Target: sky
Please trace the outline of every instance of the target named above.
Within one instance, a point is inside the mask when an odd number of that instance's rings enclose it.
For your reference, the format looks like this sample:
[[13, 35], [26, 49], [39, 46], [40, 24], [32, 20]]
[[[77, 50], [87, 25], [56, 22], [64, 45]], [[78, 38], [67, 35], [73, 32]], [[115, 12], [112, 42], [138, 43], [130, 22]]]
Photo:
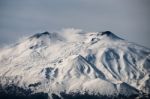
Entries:
[[60, 30], [66, 28], [70, 28], [81, 29], [85, 31], [91, 32], [104, 31], [111, 31], [120, 37], [125, 39], [131, 42], [135, 42], [136, 43], [144, 46], [150, 48], [150, 0], [0, 0], [0, 47], [14, 43], [19, 39], [25, 36], [29, 36], [38, 33], [42, 32], [47, 31], [51, 32]]

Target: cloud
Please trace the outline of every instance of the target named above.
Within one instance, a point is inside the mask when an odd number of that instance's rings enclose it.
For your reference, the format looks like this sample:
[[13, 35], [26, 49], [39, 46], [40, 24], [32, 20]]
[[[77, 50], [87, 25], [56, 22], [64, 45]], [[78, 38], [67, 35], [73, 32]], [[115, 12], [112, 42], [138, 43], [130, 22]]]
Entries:
[[76, 41], [80, 39], [83, 39], [83, 37], [79, 34], [84, 32], [80, 29], [68, 28], [64, 29], [63, 29], [58, 33], [63, 36], [64, 39], [65, 37], [66, 41]]

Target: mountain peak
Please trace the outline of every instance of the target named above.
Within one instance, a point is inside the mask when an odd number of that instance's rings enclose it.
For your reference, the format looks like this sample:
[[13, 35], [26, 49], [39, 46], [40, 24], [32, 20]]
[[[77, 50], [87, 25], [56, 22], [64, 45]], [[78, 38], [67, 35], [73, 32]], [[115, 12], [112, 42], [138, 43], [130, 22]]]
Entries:
[[113, 33], [110, 31], [105, 31], [100, 34], [102, 35], [106, 35], [108, 36]]
[[110, 31], [103, 31], [105, 32], [101, 32], [100, 35], [102, 36], [106, 36], [111, 39], [114, 40], [123, 40], [123, 39], [119, 37]]
[[48, 35], [49, 37], [50, 33], [46, 31], [42, 33], [38, 33], [30, 37], [31, 38], [41, 38], [39, 37], [44, 36]]

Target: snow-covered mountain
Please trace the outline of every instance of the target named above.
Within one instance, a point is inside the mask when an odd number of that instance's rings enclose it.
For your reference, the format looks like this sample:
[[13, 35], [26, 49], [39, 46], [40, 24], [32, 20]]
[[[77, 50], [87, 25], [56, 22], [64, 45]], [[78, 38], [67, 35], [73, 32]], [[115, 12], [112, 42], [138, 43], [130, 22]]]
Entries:
[[19, 42], [13, 46], [1, 49], [0, 52], [0, 91], [4, 90], [9, 92], [9, 90], [5, 90], [6, 86], [13, 85], [25, 89], [29, 89], [33, 93], [38, 93], [42, 92], [44, 93], [48, 93], [48, 97], [53, 98], [54, 93], [57, 97], [63, 98], [61, 93], [70, 94], [78, 94], [82, 95], [86, 94], [90, 95], [109, 96], [113, 97], [121, 95], [127, 97], [136, 95], [140, 96], [150, 94], [150, 49], [141, 46], [134, 43], [131, 43], [117, 36], [110, 31], [100, 32], [84, 32], [80, 30], [71, 29], [67, 29], [57, 33], [51, 33], [47, 32], [41, 33], [36, 34], [24, 40]]

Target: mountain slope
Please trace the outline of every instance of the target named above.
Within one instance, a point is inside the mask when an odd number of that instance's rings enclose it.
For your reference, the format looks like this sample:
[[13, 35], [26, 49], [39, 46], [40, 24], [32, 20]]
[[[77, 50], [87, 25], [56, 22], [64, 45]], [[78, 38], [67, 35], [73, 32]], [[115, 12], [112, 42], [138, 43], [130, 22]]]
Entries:
[[[85, 93], [97, 95], [115, 96], [120, 94], [126, 96], [138, 95], [142, 93], [150, 94], [150, 90], [150, 55], [150, 51], [149, 49], [127, 41], [117, 36], [109, 31], [103, 32], [92, 32], [88, 33], [77, 30], [70, 29], [64, 31], [60, 33], [51, 33], [47, 32], [41, 33], [36, 34], [21, 42], [11, 47], [1, 50], [0, 57], [0, 78], [1, 76], [0, 85], [5, 86], [12, 84], [25, 89], [30, 89], [35, 93], [42, 92], [47, 93], [51, 98], [53, 93], [61, 97], [61, 93], [67, 93], [65, 94], [76, 93], [85, 94]], [[73, 36], [75, 38], [69, 38]]]

